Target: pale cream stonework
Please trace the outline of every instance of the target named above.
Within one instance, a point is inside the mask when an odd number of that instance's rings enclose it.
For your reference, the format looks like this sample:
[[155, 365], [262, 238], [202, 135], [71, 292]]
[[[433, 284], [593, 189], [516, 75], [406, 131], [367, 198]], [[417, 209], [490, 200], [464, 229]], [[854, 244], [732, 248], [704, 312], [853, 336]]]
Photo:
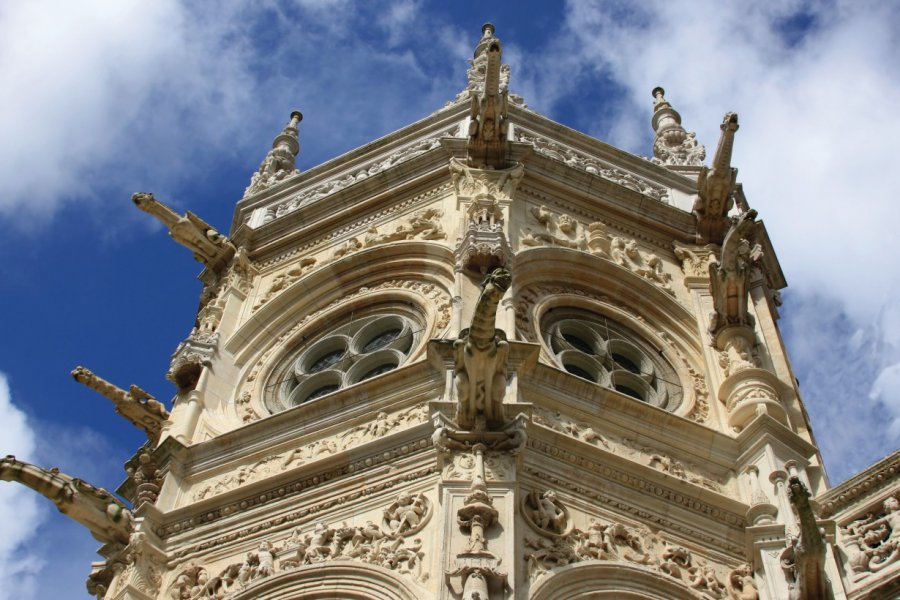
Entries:
[[228, 237], [189, 212], [180, 216], [147, 193], [134, 198], [204, 265], [198, 324], [174, 353], [168, 376], [179, 388], [170, 411], [135, 385], [126, 392], [79, 367], [75, 378], [110, 398], [123, 416], [147, 432], [148, 442], [126, 465], [130, 476], [118, 491], [133, 507], [81, 481], [8, 458], [0, 462], [0, 479], [19, 481], [45, 494], [104, 543], [87, 587], [104, 599], [307, 598], [460, 599], [671, 598], [894, 598], [900, 589], [900, 489], [897, 454], [830, 491], [777, 326], [778, 290], [786, 285], [763, 225], [749, 207], [730, 163], [739, 120], [729, 112], [711, 161], [659, 88], [654, 90], [654, 158], [634, 156], [544, 118], [507, 91], [510, 75], [492, 26], [487, 25], [471, 62], [466, 89], [443, 108], [412, 125], [305, 172], [295, 170], [301, 115], [294, 112], [238, 203]]

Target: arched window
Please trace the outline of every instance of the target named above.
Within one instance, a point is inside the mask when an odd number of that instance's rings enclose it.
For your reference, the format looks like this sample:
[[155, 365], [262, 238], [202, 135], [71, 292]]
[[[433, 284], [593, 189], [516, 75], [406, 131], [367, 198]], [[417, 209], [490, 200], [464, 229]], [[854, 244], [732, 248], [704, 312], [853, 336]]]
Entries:
[[545, 314], [541, 326], [544, 341], [554, 357], [559, 367], [576, 376], [644, 402], [672, 411], [680, 405], [682, 398], [682, 389], [675, 371], [662, 355], [661, 351], [628, 328], [605, 317], [579, 309], [555, 308]]
[[271, 412], [276, 412], [321, 398], [342, 389], [373, 378], [395, 369], [405, 362], [418, 340], [419, 329], [409, 316], [397, 314], [376, 314], [351, 320], [343, 325], [304, 341], [272, 374], [266, 390], [266, 403]]

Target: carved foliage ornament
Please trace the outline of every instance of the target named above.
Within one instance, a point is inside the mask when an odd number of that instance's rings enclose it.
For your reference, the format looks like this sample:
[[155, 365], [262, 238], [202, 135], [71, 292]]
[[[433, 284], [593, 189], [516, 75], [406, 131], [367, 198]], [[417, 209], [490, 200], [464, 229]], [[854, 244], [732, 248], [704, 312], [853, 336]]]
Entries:
[[865, 517], [856, 520], [841, 528], [841, 548], [846, 562], [850, 568], [853, 579], [857, 581], [871, 576], [897, 563], [900, 558], [900, 501], [892, 495], [884, 501], [880, 511], [868, 513]]
[[605, 523], [592, 518], [586, 531], [576, 528], [566, 535], [560, 535], [550, 538], [525, 535], [526, 550], [525, 557], [529, 577], [532, 581], [561, 567], [577, 562], [589, 560], [626, 561], [656, 570], [683, 583], [708, 597], [720, 599], [728, 598], [747, 600], [757, 600], [756, 586], [748, 566], [737, 567], [726, 574], [722, 568], [694, 555], [689, 549], [660, 540], [644, 527], [637, 528], [615, 522]]
[[431, 508], [429, 501], [422, 495], [412, 496], [404, 491], [385, 512], [385, 526], [376, 525], [371, 520], [360, 526], [330, 526], [324, 522], [317, 522], [309, 532], [304, 533], [297, 527], [287, 539], [275, 544], [264, 540], [241, 561], [230, 564], [213, 576], [203, 567], [192, 563], [180, 572], [170, 589], [171, 598], [219, 599], [244, 589], [254, 582], [305, 565], [321, 563], [331, 560], [352, 560], [378, 565], [411, 577], [414, 581], [423, 582], [429, 577], [423, 570], [422, 538], [408, 538], [420, 530], [430, 516]]
[[540, 226], [526, 229], [520, 243], [524, 246], [557, 246], [585, 251], [609, 260], [654, 284], [669, 294], [674, 296], [674, 291], [671, 285], [672, 276], [664, 270], [663, 261], [654, 253], [649, 253], [639, 249], [634, 239], [610, 235], [605, 224], [601, 222], [591, 223], [586, 227], [570, 216], [564, 213], [556, 215], [544, 206], [530, 208], [530, 213]]
[[436, 136], [421, 140], [412, 145], [397, 151], [386, 158], [379, 160], [364, 168], [324, 182], [310, 189], [306, 189], [286, 201], [267, 208], [264, 219], [265, 224], [290, 213], [380, 173], [392, 167], [408, 161], [440, 146], [440, 138], [452, 136], [452, 130], [440, 133]]

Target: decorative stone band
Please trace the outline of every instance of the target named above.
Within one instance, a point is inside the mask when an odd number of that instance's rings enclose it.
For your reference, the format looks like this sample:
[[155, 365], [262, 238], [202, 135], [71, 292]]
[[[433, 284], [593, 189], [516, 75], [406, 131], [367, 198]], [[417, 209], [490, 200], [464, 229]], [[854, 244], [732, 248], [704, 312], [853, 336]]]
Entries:
[[[390, 449], [374, 453], [369, 456], [340, 466], [331, 470], [316, 473], [299, 480], [254, 494], [208, 510], [198, 515], [159, 527], [156, 532], [161, 538], [167, 538], [177, 534], [184, 533], [199, 526], [215, 522], [223, 518], [273, 500], [294, 496], [324, 483], [350, 476], [356, 476], [360, 473], [401, 458], [420, 453], [431, 446], [431, 436], [427, 435], [419, 439], [409, 441]], [[325, 502], [317, 508], [312, 507], [299, 511], [290, 519], [281, 519], [277, 524], [288, 522], [348, 501], [348, 498], [335, 498]], [[399, 480], [378, 484], [370, 487], [368, 493], [376, 493], [399, 482]], [[427, 473], [438, 472], [437, 466], [427, 469]]]
[[[743, 530], [747, 524], [745, 516], [709, 504], [698, 499], [678, 492], [627, 472], [621, 471], [606, 464], [602, 464], [568, 452], [541, 440], [528, 439], [528, 447], [548, 455], [553, 456], [609, 480], [615, 481], [622, 485], [636, 490], [641, 494], [652, 494], [656, 497], [681, 506], [687, 510], [696, 512], [730, 527]], [[621, 502], [594, 489], [560, 479], [544, 470], [526, 466], [524, 471], [530, 475], [558, 487], [563, 487], [577, 494], [611, 506], [621, 511], [631, 514], [640, 519], [657, 523], [661, 528], [679, 532], [689, 538], [720, 548], [737, 556], [744, 554], [744, 547], [684, 526], [659, 515], [644, 511], [629, 503]]]
[[779, 389], [783, 386], [774, 374], [766, 370], [757, 368], [747, 368], [733, 374], [724, 381], [720, 387], [718, 397], [726, 406], [728, 413], [728, 425], [739, 431], [745, 427], [759, 414], [766, 413], [787, 426], [788, 424], [787, 414], [780, 398]]

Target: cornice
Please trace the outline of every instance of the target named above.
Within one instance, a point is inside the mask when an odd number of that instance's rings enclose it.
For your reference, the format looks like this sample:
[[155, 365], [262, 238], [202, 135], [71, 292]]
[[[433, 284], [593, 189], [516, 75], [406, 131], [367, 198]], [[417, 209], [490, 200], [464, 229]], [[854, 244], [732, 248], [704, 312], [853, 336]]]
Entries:
[[871, 466], [824, 493], [814, 500], [818, 504], [820, 517], [827, 518], [851, 509], [863, 501], [868, 501], [871, 497], [888, 491], [889, 487], [900, 488], [900, 450], [898, 450]]

